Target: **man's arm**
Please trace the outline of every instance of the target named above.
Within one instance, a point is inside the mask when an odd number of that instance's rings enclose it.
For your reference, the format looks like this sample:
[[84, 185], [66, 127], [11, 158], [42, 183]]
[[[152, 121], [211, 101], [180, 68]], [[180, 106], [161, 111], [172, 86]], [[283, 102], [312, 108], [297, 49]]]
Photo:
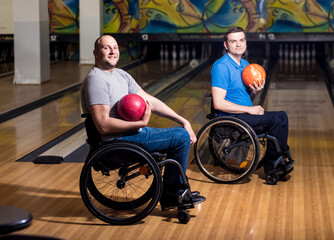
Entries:
[[255, 106], [246, 106], [238, 105], [229, 101], [225, 100], [226, 92], [226, 90], [218, 87], [211, 87], [213, 102], [214, 109], [233, 114], [238, 114], [247, 113], [255, 115], [261, 115], [264, 113], [264, 109], [260, 106], [259, 105]]
[[109, 116], [110, 110], [110, 106], [108, 105], [93, 105], [88, 108], [89, 111], [93, 119], [95, 125], [98, 130], [101, 134], [114, 133], [118, 133], [125, 132], [131, 130], [136, 129], [147, 126], [148, 123], [151, 115], [151, 109], [150, 104], [147, 104], [146, 109], [144, 115], [141, 120], [137, 121], [126, 121], [121, 119], [113, 118]]
[[190, 122], [181, 116], [179, 115], [164, 103], [163, 102], [147, 93], [142, 89], [137, 93], [139, 95], [147, 101], [151, 106], [152, 112], [162, 117], [167, 118], [182, 125], [188, 132], [190, 136], [191, 142], [192, 144], [196, 142], [196, 136], [191, 126]]

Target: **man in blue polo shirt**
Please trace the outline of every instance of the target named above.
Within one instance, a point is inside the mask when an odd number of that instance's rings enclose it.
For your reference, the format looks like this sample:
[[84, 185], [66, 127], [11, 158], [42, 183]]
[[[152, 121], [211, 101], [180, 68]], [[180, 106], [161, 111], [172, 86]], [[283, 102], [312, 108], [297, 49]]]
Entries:
[[[267, 129], [269, 134], [277, 138], [280, 146], [281, 152], [277, 152], [272, 142], [268, 140], [267, 150], [263, 163], [266, 176], [274, 167], [274, 162], [288, 150], [287, 140], [288, 138], [288, 117], [286, 113], [282, 111], [266, 111], [259, 105], [253, 106], [251, 97], [257, 94], [263, 89], [265, 82], [254, 83], [254, 85], [245, 86], [242, 81], [241, 74], [244, 68], [249, 64], [246, 60], [242, 59], [242, 56], [246, 50], [247, 46], [246, 38], [244, 30], [239, 27], [231, 27], [225, 35], [224, 46], [228, 52], [225, 55], [216, 61], [213, 65], [211, 72], [211, 87], [214, 108], [218, 111], [220, 116], [227, 115], [233, 115], [243, 120], [253, 127], [259, 126], [263, 126]], [[286, 163], [286, 168], [288, 172], [293, 168], [294, 160]]]

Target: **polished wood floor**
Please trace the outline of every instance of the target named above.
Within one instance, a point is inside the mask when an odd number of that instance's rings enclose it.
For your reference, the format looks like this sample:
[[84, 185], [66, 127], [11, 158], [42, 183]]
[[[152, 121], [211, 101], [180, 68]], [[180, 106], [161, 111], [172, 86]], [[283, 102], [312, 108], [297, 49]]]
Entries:
[[[290, 123], [289, 145], [297, 166], [286, 181], [280, 181], [275, 187], [265, 184], [262, 168], [255, 172], [248, 181], [242, 184], [225, 185], [213, 183], [205, 177], [191, 161], [193, 157], [192, 150], [189, 157], [188, 175], [192, 190], [199, 190], [208, 200], [190, 211], [191, 221], [185, 225], [179, 223], [176, 217], [176, 211], [161, 212], [159, 206], [141, 222], [130, 226], [113, 226], [105, 224], [92, 216], [81, 201], [79, 190], [79, 179], [82, 163], [64, 163], [57, 165], [39, 165], [26, 162], [0, 161], [0, 204], [24, 208], [32, 212], [34, 219], [31, 226], [18, 232], [18, 234], [51, 236], [67, 239], [268, 239], [334, 239], [334, 233], [334, 153], [334, 115], [333, 108], [325, 86], [321, 79], [316, 67], [308, 73], [305, 68], [301, 75], [290, 69], [282, 70], [278, 65], [271, 84], [264, 107], [268, 110], [284, 110], [288, 112]], [[191, 121], [196, 133], [206, 121], [205, 115], [208, 111], [208, 102], [204, 95], [209, 89], [209, 68], [165, 101], [173, 109]], [[151, 126], [162, 127], [174, 126], [176, 124], [152, 115]], [[25, 134], [19, 135], [17, 129], [14, 133], [20, 140]], [[41, 127], [45, 126], [40, 121], [35, 124]], [[41, 131], [38, 135], [49, 135]], [[66, 111], [59, 109], [54, 113]]]

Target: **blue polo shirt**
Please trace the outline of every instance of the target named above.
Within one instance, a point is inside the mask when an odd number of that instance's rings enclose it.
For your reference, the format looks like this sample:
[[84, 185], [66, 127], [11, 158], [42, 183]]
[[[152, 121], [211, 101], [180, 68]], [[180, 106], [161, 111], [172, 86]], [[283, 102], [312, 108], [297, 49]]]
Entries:
[[249, 63], [245, 60], [241, 58], [240, 66], [227, 54], [216, 61], [213, 65], [211, 71], [211, 87], [218, 87], [223, 89], [227, 91], [226, 94], [225, 99], [236, 104], [246, 106], [251, 106], [253, 105], [250, 97], [245, 86], [242, 81], [241, 76], [242, 71]]

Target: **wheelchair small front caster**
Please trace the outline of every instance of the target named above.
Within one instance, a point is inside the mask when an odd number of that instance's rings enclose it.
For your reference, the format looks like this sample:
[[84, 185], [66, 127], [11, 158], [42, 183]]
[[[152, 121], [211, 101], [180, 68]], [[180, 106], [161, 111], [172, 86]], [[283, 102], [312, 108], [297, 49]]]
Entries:
[[276, 185], [279, 179], [279, 176], [276, 171], [271, 171], [266, 177], [265, 179], [268, 184], [271, 185]]
[[177, 214], [177, 217], [180, 223], [185, 224], [187, 224], [190, 220], [190, 214], [185, 210], [179, 210]]

